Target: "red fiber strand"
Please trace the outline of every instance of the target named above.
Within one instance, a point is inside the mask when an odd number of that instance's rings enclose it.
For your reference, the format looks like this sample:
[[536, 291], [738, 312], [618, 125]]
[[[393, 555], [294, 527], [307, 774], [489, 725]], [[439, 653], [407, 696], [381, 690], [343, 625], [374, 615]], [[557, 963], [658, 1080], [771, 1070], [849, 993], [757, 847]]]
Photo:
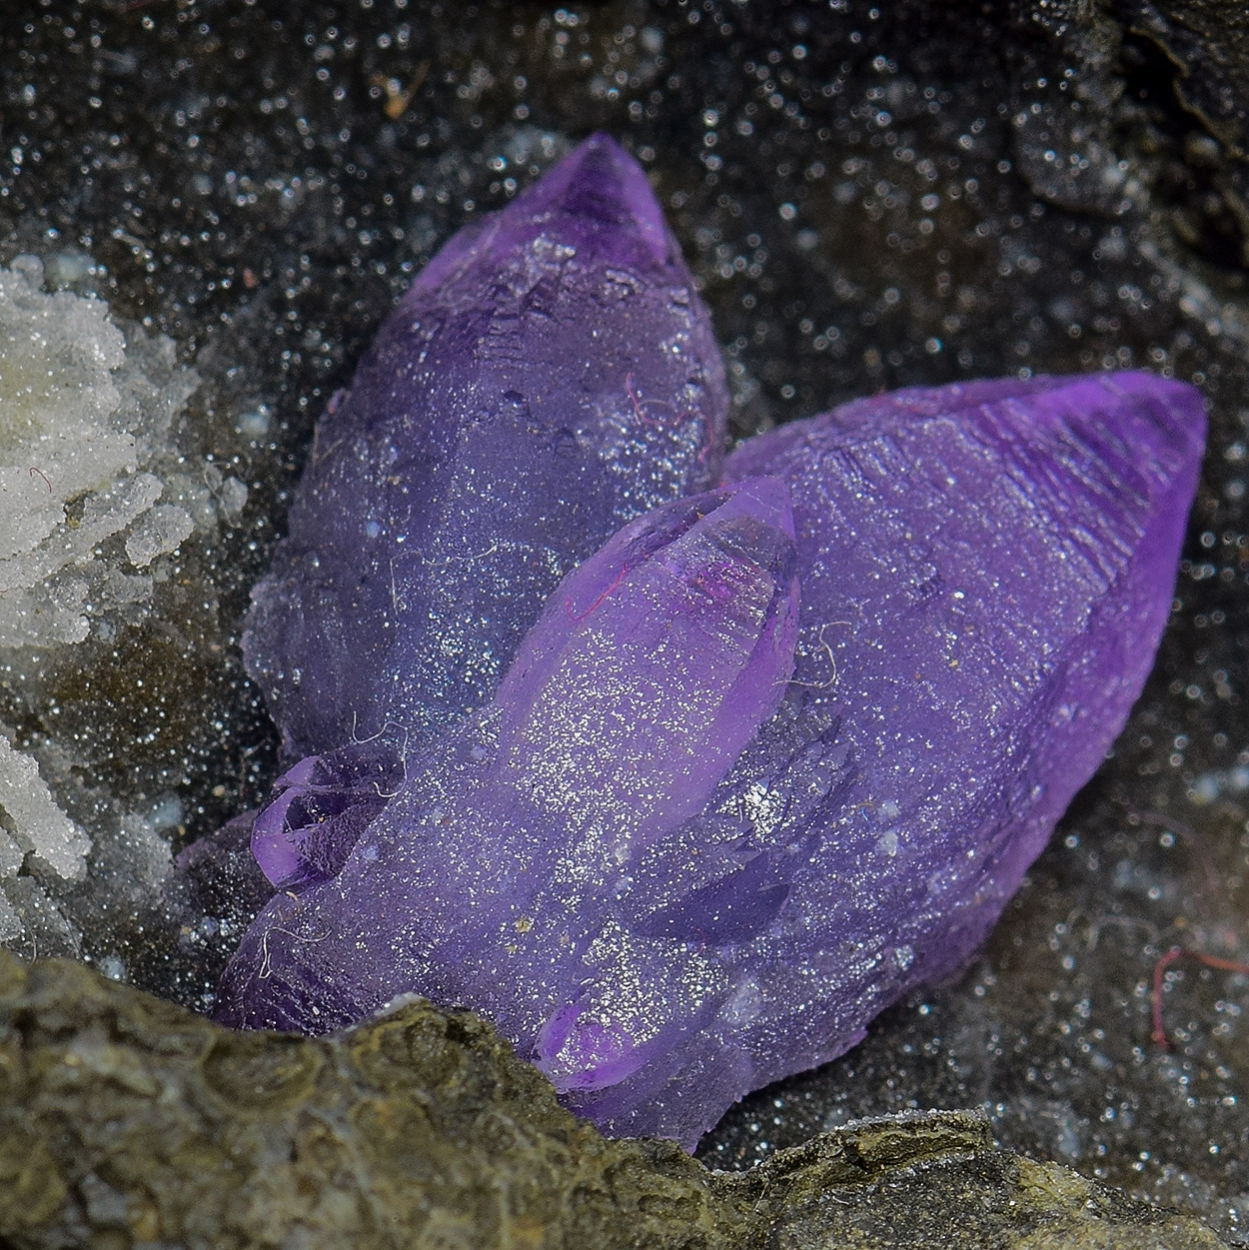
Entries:
[[628, 565], [622, 567], [610, 585], [599, 594], [586, 610], [578, 615], [573, 614], [571, 607], [571, 599], [567, 596], [564, 602], [564, 611], [569, 620], [576, 624], [582, 621], [598, 607], [622, 581], [628, 570]]
[[[626, 391], [635, 415], [641, 422], [654, 428], [664, 428], [669, 422], [662, 419], [658, 419], [647, 416], [644, 410], [647, 405], [657, 405], [661, 407], [672, 408], [665, 401], [639, 399], [632, 386], [632, 374], [627, 372], [625, 380]], [[683, 414], [677, 414], [672, 420], [671, 424], [676, 424]]]
[[1207, 967], [1218, 970], [1249, 975], [1249, 964], [1234, 961], [1179, 947], [1173, 947], [1160, 957], [1154, 967], [1151, 999], [1152, 1039], [1162, 1050], [1169, 1051], [1174, 1049], [1165, 1030], [1162, 1017], [1162, 990], [1166, 969], [1181, 958], [1190, 957]]

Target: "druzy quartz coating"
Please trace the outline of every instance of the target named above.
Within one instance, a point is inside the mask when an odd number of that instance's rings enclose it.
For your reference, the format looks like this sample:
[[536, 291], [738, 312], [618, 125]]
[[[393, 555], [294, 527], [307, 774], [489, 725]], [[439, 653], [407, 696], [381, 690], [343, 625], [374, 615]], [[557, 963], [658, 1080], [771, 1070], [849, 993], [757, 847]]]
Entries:
[[[248, 931], [221, 983], [218, 1017], [235, 1025], [320, 1033], [354, 1022], [406, 992], [482, 1012], [550, 1077], [566, 1103], [611, 1133], [671, 1136], [689, 1147], [743, 1093], [846, 1051], [875, 1014], [915, 986], [962, 967], [980, 943], [1076, 790], [1091, 776], [1139, 693], [1169, 609], [1176, 560], [1201, 457], [1205, 417], [1193, 388], [1140, 373], [980, 382], [875, 396], [752, 439], [729, 456], [719, 487], [701, 489], [719, 444], [722, 389], [703, 347], [705, 318], [687, 285], [677, 303], [638, 298], [683, 273], [640, 173], [608, 140], [594, 138], [498, 218], [453, 241], [424, 274], [351, 391], [352, 408], [329, 416], [298, 505], [301, 535], [258, 596], [249, 655], [256, 671], [331, 675], [271, 687], [289, 742], [317, 752], [288, 771], [252, 831], [255, 856], [277, 892]], [[629, 289], [628, 344], [584, 334], [561, 376], [582, 378], [574, 470], [548, 470], [549, 444], [511, 454], [530, 427], [500, 418], [491, 443], [453, 400], [467, 389], [489, 417], [496, 286], [507, 308], [519, 253], [549, 254], [547, 230], [574, 234], [563, 297], [572, 308], [588, 283], [601, 311], [619, 312], [604, 281]], [[373, 601], [345, 589], [361, 572], [361, 534], [336, 546], [339, 522], [369, 523], [337, 490], [385, 460], [385, 434], [370, 442], [374, 409], [417, 448], [439, 447], [437, 483], [422, 460], [396, 465], [385, 551], [398, 548], [397, 516], [438, 541], [440, 557], [407, 564], [401, 597], [379, 594], [386, 647], [350, 655], [343, 621]], [[472, 272], [478, 320], [438, 360], [456, 379], [430, 401], [377, 379], [402, 372], [405, 306], [449, 300], [440, 291]], [[509, 595], [502, 566], [449, 562], [445, 553], [512, 541], [512, 516], [524, 515], [517, 595]], [[662, 372], [650, 337], [666, 333], [679, 307], [681, 367]], [[364, 717], [401, 723], [405, 746], [348, 731]], [[443, 505], [440, 482], [472, 482], [473, 512]], [[293, 618], [338, 594], [312, 631]], [[576, 250], [612, 255], [610, 279]], [[465, 647], [490, 656], [494, 667], [464, 668]]]

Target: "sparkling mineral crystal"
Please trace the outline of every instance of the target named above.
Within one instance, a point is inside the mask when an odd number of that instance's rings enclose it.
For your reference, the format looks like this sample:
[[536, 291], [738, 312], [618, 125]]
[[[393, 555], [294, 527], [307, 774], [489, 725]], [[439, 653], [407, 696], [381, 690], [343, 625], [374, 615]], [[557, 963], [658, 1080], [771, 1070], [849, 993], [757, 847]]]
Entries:
[[503, 210], [455, 235], [418, 277], [379, 333], [347, 393], [323, 419], [271, 572], [255, 589], [243, 645], [249, 671], [263, 689], [291, 756], [330, 750], [399, 726], [407, 748], [487, 700], [554, 585], [625, 522], [670, 499], [713, 485], [719, 472], [727, 399], [722, 365], [709, 320], [641, 168], [606, 136], [594, 136]]
[[744, 1092], [844, 1052], [874, 1015], [912, 987], [959, 968], [975, 950], [1073, 794], [1098, 765], [1144, 681], [1164, 621], [1202, 444], [1202, 404], [1193, 389], [1138, 373], [987, 383], [883, 395], [755, 439], [728, 460], [729, 489], [667, 505], [624, 528], [555, 591], [490, 705], [429, 747], [344, 857], [317, 855], [318, 821], [273, 820], [271, 847], [286, 854], [284, 887], [250, 930], [223, 981], [220, 1017], [237, 1025], [320, 1032], [357, 1020], [405, 991], [483, 1012], [551, 1077], [567, 1104], [612, 1132], [674, 1136], [689, 1146]]
[[[783, 700], [792, 668], [799, 605], [792, 517], [786, 485], [776, 477], [759, 477], [664, 506], [626, 526], [564, 581], [525, 640], [495, 700], [470, 720], [432, 743], [338, 868], [317, 838], [322, 825], [276, 818], [264, 837], [263, 863], [282, 888], [253, 924], [223, 979], [219, 1018], [236, 1025], [319, 1032], [353, 1022], [404, 991], [417, 990], [442, 1003], [475, 1004], [514, 1039], [522, 1039], [560, 1089], [593, 1090], [611, 1087], [646, 1064], [665, 1066], [675, 1056], [684, 1021], [666, 1017], [691, 995], [714, 1014], [723, 989], [712, 962], [663, 942], [635, 945], [614, 914], [616, 897], [628, 889], [628, 868], [658, 840], [697, 816], [734, 760]], [[595, 963], [611, 962], [613, 976], [600, 987], [612, 1005], [606, 1012], [587, 985]], [[258, 827], [295, 791], [315, 788], [301, 776], [261, 818]], [[283, 876], [281, 828], [288, 828]]]
[[[1193, 388], [1140, 373], [980, 382], [873, 397], [753, 439], [730, 456], [720, 488], [681, 498], [715, 461], [720, 393], [705, 328], [638, 171], [604, 140], [593, 140], [477, 235], [457, 237], [423, 275], [320, 440], [278, 572], [258, 594], [249, 649], [294, 742], [319, 746], [284, 776], [251, 834], [255, 856], [277, 892], [248, 931], [221, 983], [218, 1016], [231, 1024], [319, 1033], [352, 1023], [406, 993], [480, 1011], [549, 1076], [566, 1104], [612, 1133], [672, 1136], [689, 1147], [743, 1093], [841, 1054], [884, 1006], [969, 960], [1075, 792], [1096, 769], [1142, 686], [1165, 620], [1205, 431], [1201, 401]], [[512, 411], [494, 369], [525, 377], [529, 418]], [[409, 748], [349, 738], [351, 725], [380, 729], [396, 720]], [[568, 334], [520, 333], [530, 315], [558, 320]], [[624, 514], [660, 503], [607, 537]]]

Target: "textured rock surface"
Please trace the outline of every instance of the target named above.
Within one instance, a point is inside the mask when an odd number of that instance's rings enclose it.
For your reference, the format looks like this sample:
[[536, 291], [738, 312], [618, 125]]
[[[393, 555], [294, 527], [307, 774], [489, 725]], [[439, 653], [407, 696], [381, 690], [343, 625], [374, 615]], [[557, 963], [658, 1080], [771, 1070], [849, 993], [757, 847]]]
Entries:
[[557, 1105], [550, 1086], [483, 1022], [413, 1003], [340, 1038], [314, 1039], [235, 1033], [68, 962], [23, 964], [0, 951], [0, 1243], [18, 1250], [152, 1246], [395, 1247], [680, 1247], [689, 1250], [752, 1250], [772, 1238], [795, 1250], [834, 1246], [1011, 1248], [1216, 1250], [1222, 1243], [1197, 1223], [1126, 1199], [1061, 1168], [994, 1149], [985, 1120], [958, 1113], [936, 1113], [865, 1124], [823, 1136], [745, 1176], [710, 1173], [666, 1142], [608, 1142]]
[[[570, 1105], [614, 1133], [660, 1134], [693, 1145], [743, 1093], [836, 1056], [858, 1040], [871, 1017], [912, 988], [959, 969], [982, 941], [1074, 794], [1096, 769], [1141, 689], [1171, 603], [1175, 565], [1202, 454], [1205, 414], [1193, 388], [1137, 372], [1103, 377], [982, 382], [873, 397], [743, 444], [727, 466], [738, 493], [679, 500], [627, 526], [559, 586], [490, 705], [465, 731], [438, 741], [364, 833], [379, 800], [342, 783], [350, 818], [293, 815], [292, 799], [312, 797], [322, 762], [314, 756], [256, 825], [257, 858], [280, 891], [252, 927], [222, 982], [218, 1018], [234, 1024], [321, 1033], [357, 1020], [404, 991], [481, 1012], [549, 1074]], [[791, 684], [799, 586], [802, 599], [803, 663]]]
[[406, 749], [486, 701], [555, 583], [624, 523], [666, 500], [705, 487], [717, 478], [728, 400], [722, 364], [707, 315], [642, 169], [610, 139], [597, 135], [506, 208], [454, 236], [425, 268], [382, 328], [347, 392], [323, 419], [271, 573], [256, 588], [242, 646], [292, 755], [326, 751], [401, 725]]
[[[1163, 191], [1180, 201], [1174, 208], [1174, 223], [1186, 241], [1225, 264], [1249, 263], [1249, 178], [1244, 159], [1249, 146], [1249, 29], [1236, 9], [1208, 0], [1114, 0], [1108, 7], [1132, 34], [1152, 45], [1176, 71], [1174, 94], [1193, 122], [1185, 137], [1186, 158], [1196, 176], [1176, 177], [1174, 172], [1160, 180]], [[1146, 72], [1155, 68], [1133, 47], [1126, 63]], [[1085, 13], [1075, 29], [1083, 36], [1082, 27], [1111, 25]]]

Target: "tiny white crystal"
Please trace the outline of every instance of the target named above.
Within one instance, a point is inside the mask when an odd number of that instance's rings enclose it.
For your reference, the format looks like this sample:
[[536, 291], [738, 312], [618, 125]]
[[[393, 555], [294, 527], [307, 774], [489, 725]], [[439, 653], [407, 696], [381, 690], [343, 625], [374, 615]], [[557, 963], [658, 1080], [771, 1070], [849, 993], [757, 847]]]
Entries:
[[[103, 299], [44, 287], [45, 262], [53, 283], [85, 282], [95, 270], [86, 256], [54, 254], [45, 260], [21, 255], [0, 272], [0, 664], [12, 697], [34, 709], [46, 700], [48, 672], [109, 664], [107, 646], [125, 628], [138, 626], [153, 609], [155, 584], [167, 574], [152, 562], [177, 551], [194, 533], [210, 536], [246, 489], [240, 482], [224, 503], [217, 498], [223, 475], [210, 462], [183, 454], [174, 432], [198, 377], [179, 363], [173, 341], [114, 321]], [[82, 923], [99, 926], [107, 916], [127, 917], [149, 902], [169, 865], [169, 847], [154, 829], [102, 799], [91, 809], [90, 835], [77, 827], [57, 803], [76, 787], [74, 747], [48, 738], [40, 766], [0, 736], [0, 942], [30, 954], [81, 954]], [[80, 891], [54, 889], [56, 877], [85, 884]]]
[[[33, 758], [12, 748], [7, 738], [0, 734], [0, 819], [7, 832], [1, 835], [25, 854], [34, 854], [64, 879], [81, 880], [86, 876], [86, 858], [91, 846], [88, 836], [76, 826], [55, 802]], [[12, 853], [4, 857], [5, 848], [0, 849], [0, 858], [13, 859]], [[5, 871], [4, 875], [13, 875], [20, 862], [10, 871]], [[9, 870], [9, 862], [4, 862], [0, 867]], [[0, 915], [0, 929], [4, 919]]]
[[17, 913], [4, 895], [0, 892], [0, 942], [9, 942], [21, 937], [24, 931], [24, 927], [20, 918]]
[[176, 551], [180, 545], [193, 531], [194, 523], [189, 513], [177, 505], [158, 505], [150, 510], [136, 525], [126, 540], [125, 547], [128, 558], [138, 568], [144, 568], [159, 556]]
[[[106, 302], [66, 291], [44, 292], [42, 261], [26, 255], [0, 274], [0, 528], [0, 647], [45, 647], [84, 641], [94, 619], [124, 605], [145, 605], [151, 599], [152, 579], [144, 578], [120, 596], [106, 588], [121, 563], [103, 544], [123, 532], [128, 563], [142, 569], [157, 556], [176, 550], [195, 528], [190, 513], [170, 498], [167, 478], [181, 460], [170, 439], [171, 422], [196, 384], [195, 374], [178, 366], [172, 342], [135, 333], [128, 339], [110, 319]], [[162, 494], [167, 502], [157, 516], [152, 513]]]

